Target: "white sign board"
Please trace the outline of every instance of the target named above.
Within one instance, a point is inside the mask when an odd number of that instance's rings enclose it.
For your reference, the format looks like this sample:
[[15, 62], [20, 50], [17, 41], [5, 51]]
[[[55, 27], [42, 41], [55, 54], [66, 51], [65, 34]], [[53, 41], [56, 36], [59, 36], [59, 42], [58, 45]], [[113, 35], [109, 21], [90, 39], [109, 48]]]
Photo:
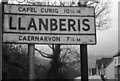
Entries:
[[31, 43], [50, 44], [96, 44], [96, 37], [95, 20], [95, 11], [93, 7], [67, 7], [46, 6], [42, 6], [24, 5], [19, 5], [5, 4], [4, 7], [4, 12], [3, 31], [3, 42], [22, 43]]

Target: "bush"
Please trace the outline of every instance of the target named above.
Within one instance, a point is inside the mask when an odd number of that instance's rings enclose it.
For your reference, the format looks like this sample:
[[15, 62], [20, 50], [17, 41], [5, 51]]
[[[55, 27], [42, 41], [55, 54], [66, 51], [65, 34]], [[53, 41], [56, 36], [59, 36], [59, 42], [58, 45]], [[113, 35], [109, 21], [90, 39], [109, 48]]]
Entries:
[[27, 54], [23, 54], [26, 52], [20, 52], [18, 48], [15, 47], [11, 44], [3, 44], [2, 55], [2, 69], [3, 67], [2, 72], [2, 78], [5, 79], [27, 79], [28, 75], [28, 70], [27, 66], [28, 62], [28, 58]]

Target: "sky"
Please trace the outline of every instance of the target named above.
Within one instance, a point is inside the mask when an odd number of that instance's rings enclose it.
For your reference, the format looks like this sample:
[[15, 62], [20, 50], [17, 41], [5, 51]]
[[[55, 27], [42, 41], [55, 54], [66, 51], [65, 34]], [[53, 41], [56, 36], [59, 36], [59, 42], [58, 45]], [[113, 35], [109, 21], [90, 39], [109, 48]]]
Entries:
[[112, 27], [108, 29], [103, 31], [97, 31], [97, 44], [93, 46], [88, 46], [89, 54], [97, 55], [106, 56], [112, 56], [116, 54], [118, 50], [118, 0], [112, 0], [112, 5], [113, 5], [110, 17], [111, 17], [112, 21], [111, 26]]
[[[89, 55], [104, 56], [112, 56], [116, 54], [118, 50], [118, 1], [120, 1], [120, 0], [111, 0], [112, 2], [113, 7], [112, 5], [112, 11], [110, 16], [111, 16], [112, 19], [111, 28], [108, 29], [103, 31], [97, 30], [97, 34], [96, 32], [97, 36], [97, 44], [95, 45], [88, 45], [88, 53]], [[48, 47], [47, 49], [45, 45], [43, 48], [39, 48], [46, 51], [47, 52], [51, 51], [49, 49], [48, 51]], [[38, 47], [40, 46], [35, 46]], [[1, 3], [1, 0], [0, 1]]]

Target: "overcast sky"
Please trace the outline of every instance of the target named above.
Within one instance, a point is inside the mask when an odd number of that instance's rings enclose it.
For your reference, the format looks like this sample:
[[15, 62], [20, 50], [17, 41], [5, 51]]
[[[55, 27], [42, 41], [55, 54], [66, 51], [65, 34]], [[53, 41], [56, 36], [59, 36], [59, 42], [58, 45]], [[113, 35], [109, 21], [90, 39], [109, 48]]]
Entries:
[[112, 0], [112, 5], [113, 5], [111, 14], [112, 22], [111, 28], [107, 30], [101, 31], [97, 31], [97, 45], [91, 46], [89, 46], [89, 54], [102, 55], [113, 56], [116, 52], [117, 54], [118, 48], [118, 1], [120, 0]]

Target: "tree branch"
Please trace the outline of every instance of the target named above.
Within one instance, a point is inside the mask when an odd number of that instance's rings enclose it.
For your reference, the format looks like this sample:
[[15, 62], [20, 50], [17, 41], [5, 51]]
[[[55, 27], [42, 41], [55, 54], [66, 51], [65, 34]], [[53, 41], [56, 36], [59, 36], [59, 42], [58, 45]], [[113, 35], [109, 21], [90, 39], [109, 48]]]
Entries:
[[36, 48], [34, 49], [39, 52], [43, 57], [52, 59], [53, 57], [53, 55], [45, 53], [41, 51]]
[[69, 55], [67, 58], [66, 55], [70, 54], [68, 55], [72, 54], [76, 54], [75, 57], [76, 55], [75, 59], [78, 61], [79, 61], [80, 55], [77, 51], [75, 48], [75, 50], [71, 50], [71, 48], [62, 48], [66, 50], [65, 51], [64, 55], [62, 55], [60, 59], [62, 63], [63, 62], [65, 61], [65, 58], [70, 60]]
[[53, 43], [52, 45], [48, 45], [52, 50], [54, 53], [55, 47]]
[[97, 18], [106, 8], [107, 7], [105, 7], [101, 9], [96, 15]]
[[[68, 53], [67, 52], [69, 49], [66, 48], [65, 54], [60, 58], [60, 61], [63, 62], [65, 58], [65, 57]], [[64, 47], [64, 49], [65, 49], [65, 48]]]
[[50, 45], [47, 45], [52, 49], [54, 48]]

